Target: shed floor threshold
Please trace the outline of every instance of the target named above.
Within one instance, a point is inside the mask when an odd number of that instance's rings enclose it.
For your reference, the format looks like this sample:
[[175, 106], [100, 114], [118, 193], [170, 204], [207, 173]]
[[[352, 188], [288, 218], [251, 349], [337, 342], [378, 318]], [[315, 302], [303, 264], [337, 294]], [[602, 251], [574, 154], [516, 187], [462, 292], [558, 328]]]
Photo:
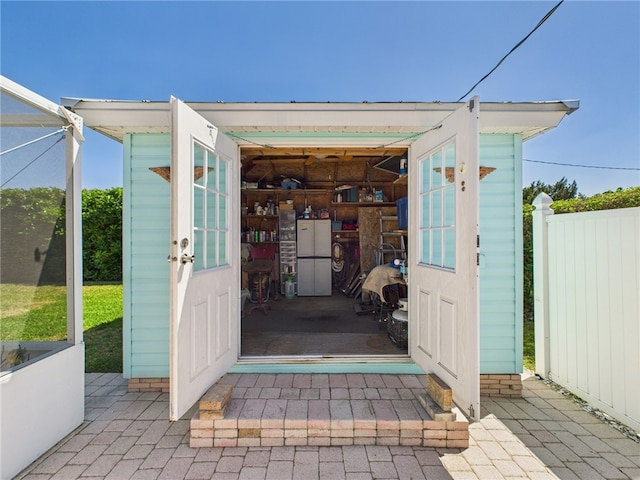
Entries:
[[260, 356], [244, 356], [239, 358], [236, 364], [229, 369], [229, 373], [364, 373], [420, 375], [425, 373], [411, 359], [408, 355], [382, 356], [313, 355], [311, 356], [272, 356], [268, 357]]

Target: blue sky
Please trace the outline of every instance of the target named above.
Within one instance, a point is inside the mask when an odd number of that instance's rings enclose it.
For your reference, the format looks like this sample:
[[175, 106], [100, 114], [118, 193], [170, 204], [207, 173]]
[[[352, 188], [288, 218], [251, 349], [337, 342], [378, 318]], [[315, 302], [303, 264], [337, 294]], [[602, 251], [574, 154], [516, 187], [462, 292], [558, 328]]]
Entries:
[[[0, 1], [0, 73], [56, 102], [63, 97], [167, 101], [171, 94], [186, 101], [456, 101], [530, 31], [556, 2], [215, 2], [209, 1], [187, 2], [14, 2]], [[582, 2], [566, 0], [553, 16], [472, 93], [484, 101], [533, 101], [579, 99], [582, 106], [555, 129], [524, 144], [524, 159], [535, 161], [628, 168], [640, 168], [640, 2]], [[612, 189], [640, 185], [640, 171], [580, 168], [524, 162], [523, 185], [539, 180], [553, 184], [562, 177], [577, 181], [580, 192], [589, 195]], [[83, 148], [83, 187], [104, 188], [122, 184], [122, 146], [93, 132], [86, 132], [87, 141]]]

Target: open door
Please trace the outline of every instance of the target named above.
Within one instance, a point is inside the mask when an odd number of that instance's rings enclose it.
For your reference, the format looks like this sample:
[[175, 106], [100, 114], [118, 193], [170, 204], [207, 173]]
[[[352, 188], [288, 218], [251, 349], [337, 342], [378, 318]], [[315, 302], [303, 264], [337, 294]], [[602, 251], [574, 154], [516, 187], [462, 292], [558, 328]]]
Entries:
[[426, 133], [410, 146], [409, 212], [410, 236], [409, 290], [410, 356], [427, 373], [434, 373], [451, 387], [454, 401], [465, 414], [472, 418], [479, 418], [479, 310], [477, 252], [479, 186], [479, 98], [475, 97], [445, 119], [439, 127]]
[[171, 98], [171, 179], [170, 332], [170, 420], [178, 420], [238, 358], [239, 340], [239, 291], [240, 279], [238, 243], [239, 214], [234, 213], [239, 202], [239, 161], [238, 146], [203, 118], [178, 99]]

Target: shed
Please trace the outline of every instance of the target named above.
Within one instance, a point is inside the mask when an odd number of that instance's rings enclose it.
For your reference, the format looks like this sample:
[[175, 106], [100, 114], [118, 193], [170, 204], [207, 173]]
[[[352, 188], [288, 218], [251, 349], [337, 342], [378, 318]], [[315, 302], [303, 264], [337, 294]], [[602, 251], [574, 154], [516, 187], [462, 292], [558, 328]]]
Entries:
[[[263, 103], [183, 102], [174, 98], [167, 102], [65, 99], [64, 104], [84, 119], [85, 125], [123, 144], [124, 217], [124, 374], [131, 389], [163, 389], [171, 394], [171, 418], [178, 418], [226, 371], [422, 371], [436, 374], [453, 389], [454, 401], [472, 418], [479, 414], [480, 389], [517, 395], [522, 364], [522, 143], [553, 128], [579, 107], [576, 101], [481, 103], [477, 97], [465, 103], [415, 102], [381, 103]], [[277, 227], [258, 227], [250, 224], [254, 206], [291, 199], [298, 217], [311, 205], [313, 213], [349, 225], [363, 221], [367, 211], [378, 210], [380, 217], [395, 215], [396, 202], [405, 198], [408, 212], [406, 228], [391, 228], [407, 242], [408, 345], [405, 351], [392, 355], [314, 355], [246, 356], [241, 350], [241, 292], [243, 285], [241, 242], [266, 241], [253, 231], [276, 232], [268, 241], [279, 240]], [[337, 244], [352, 235], [364, 256], [363, 232], [347, 233], [342, 227], [331, 233]], [[282, 180], [296, 183], [295, 190], [284, 190]], [[399, 168], [405, 159], [408, 171]]]

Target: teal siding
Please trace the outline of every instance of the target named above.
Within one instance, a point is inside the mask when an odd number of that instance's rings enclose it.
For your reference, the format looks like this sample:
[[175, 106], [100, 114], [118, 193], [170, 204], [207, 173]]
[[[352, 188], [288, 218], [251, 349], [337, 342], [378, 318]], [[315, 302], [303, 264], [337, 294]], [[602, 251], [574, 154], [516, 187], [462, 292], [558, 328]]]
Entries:
[[123, 329], [124, 353], [124, 374], [125, 378], [148, 377], [169, 377], [169, 269], [166, 260], [169, 250], [170, 234], [170, 184], [148, 168], [170, 165], [170, 137], [166, 134], [136, 134], [125, 136], [124, 181], [124, 210], [123, 214], [125, 234], [124, 255], [124, 310]]
[[[170, 165], [170, 139], [168, 134], [137, 134], [124, 136], [124, 248], [124, 309], [123, 332], [125, 377], [169, 377], [169, 271], [166, 260], [169, 250], [170, 234], [170, 184], [148, 168]], [[513, 135], [480, 135], [480, 165], [497, 168], [480, 182], [480, 233], [481, 237], [480, 298], [480, 373], [518, 373], [522, 371], [522, 290], [521, 139]]]
[[480, 370], [481, 374], [498, 373], [518, 373], [522, 371], [522, 275], [521, 176], [521, 141], [517, 135], [480, 135], [480, 166], [497, 168], [480, 181], [480, 236], [481, 240], [480, 287]]

